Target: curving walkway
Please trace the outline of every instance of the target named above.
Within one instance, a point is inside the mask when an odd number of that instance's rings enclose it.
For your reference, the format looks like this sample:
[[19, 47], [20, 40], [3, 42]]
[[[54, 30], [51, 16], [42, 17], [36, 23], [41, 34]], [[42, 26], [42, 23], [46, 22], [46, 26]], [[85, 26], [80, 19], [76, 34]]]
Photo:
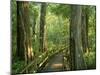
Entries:
[[39, 73], [46, 72], [53, 72], [64, 71], [63, 58], [63, 52], [59, 53], [58, 53], [51, 57], [50, 61], [49, 59], [48, 61], [44, 68], [40, 71], [39, 72]]

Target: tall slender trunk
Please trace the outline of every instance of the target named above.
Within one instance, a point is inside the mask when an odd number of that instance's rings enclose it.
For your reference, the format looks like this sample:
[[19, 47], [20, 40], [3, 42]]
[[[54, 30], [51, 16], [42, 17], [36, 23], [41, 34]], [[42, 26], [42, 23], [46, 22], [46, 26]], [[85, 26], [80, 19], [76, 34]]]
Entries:
[[75, 10], [73, 9], [74, 5], [73, 8], [71, 5], [71, 9], [70, 22], [70, 57], [71, 55], [70, 59], [71, 58], [70, 60], [71, 64], [70, 62], [71, 66], [70, 64], [71, 70], [75, 70], [75, 41], [73, 31], [74, 33], [74, 24], [73, 26], [74, 22], [73, 19]]
[[22, 27], [23, 21], [22, 23], [21, 13], [18, 11], [22, 10], [22, 3], [21, 2], [17, 2], [17, 50], [16, 54], [17, 52], [17, 57], [18, 57], [23, 60], [25, 60], [24, 55], [25, 50], [24, 46], [24, 42], [23, 44], [24, 40], [24, 32]]
[[83, 8], [82, 11], [82, 21], [81, 26], [82, 32], [81, 30], [82, 36], [82, 42], [83, 50], [84, 52], [88, 52], [88, 16], [87, 16], [85, 8]]
[[40, 19], [40, 46], [39, 51], [44, 52], [44, 32], [45, 22], [46, 10], [46, 5], [47, 4], [43, 3], [41, 5], [41, 10], [40, 14], [41, 12]]
[[[35, 38], [36, 32], [35, 31], [36, 21], [36, 17], [32, 19], [34, 20], [33, 23], [32, 29], [33, 31], [33, 43], [35, 42]], [[34, 14], [35, 14], [35, 13], [34, 12]], [[35, 44], [33, 44], [33, 45], [34, 45]]]

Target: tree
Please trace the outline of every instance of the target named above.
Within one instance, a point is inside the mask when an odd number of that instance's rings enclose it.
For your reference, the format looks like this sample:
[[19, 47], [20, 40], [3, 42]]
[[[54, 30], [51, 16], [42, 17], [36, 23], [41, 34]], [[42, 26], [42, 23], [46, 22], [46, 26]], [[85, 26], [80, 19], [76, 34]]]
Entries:
[[71, 70], [75, 70], [86, 69], [86, 65], [84, 61], [83, 54], [82, 46], [81, 39], [81, 18], [82, 10], [81, 6], [72, 5], [71, 7], [71, 11], [70, 26], [70, 46], [71, 60]]
[[29, 2], [22, 2], [18, 1], [17, 4], [17, 8], [18, 6], [17, 11], [17, 33], [18, 31], [17, 35], [17, 39], [18, 45], [17, 43], [18, 48], [17, 46], [18, 50], [17, 48], [18, 51], [18, 54], [20, 54], [20, 57], [24, 57], [24, 58], [27, 63], [33, 59], [33, 55], [32, 40], [32, 33], [30, 27], [31, 27], [29, 15]]
[[40, 46], [39, 51], [45, 52], [44, 51], [44, 47], [45, 49], [44, 44], [44, 32], [45, 22], [46, 10], [46, 5], [47, 4], [43, 3], [41, 5], [41, 10], [40, 15], [41, 13], [40, 18]]
[[39, 12], [37, 11], [40, 9], [37, 8], [37, 4], [36, 4], [33, 2], [31, 2], [30, 5], [30, 16], [32, 28], [33, 38], [33, 46], [35, 46], [35, 40], [36, 30], [35, 32], [36, 28], [36, 23], [38, 16]]
[[83, 7], [82, 10], [82, 22], [81, 20], [82, 24], [81, 22], [82, 35], [82, 42], [83, 50], [84, 52], [88, 52], [88, 16], [87, 11], [89, 11], [85, 9], [87, 8]]
[[17, 56], [21, 59], [25, 60], [24, 53], [25, 53], [24, 42], [24, 33], [23, 35], [24, 31], [22, 28], [23, 23], [22, 20], [22, 13], [19, 11], [22, 11], [22, 2], [17, 2]]

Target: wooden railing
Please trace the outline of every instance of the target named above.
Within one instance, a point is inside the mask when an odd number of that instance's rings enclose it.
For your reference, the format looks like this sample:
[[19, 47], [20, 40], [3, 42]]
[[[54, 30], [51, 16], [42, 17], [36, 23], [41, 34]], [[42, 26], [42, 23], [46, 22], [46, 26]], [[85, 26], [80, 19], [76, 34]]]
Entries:
[[37, 71], [42, 69], [43, 68], [43, 64], [44, 66], [47, 61], [48, 59], [49, 61], [49, 58], [57, 53], [62, 52], [60, 51], [66, 50], [66, 47], [60, 49], [54, 50], [56, 49], [48, 51], [44, 53], [43, 53], [30, 63], [22, 70], [21, 69], [20, 73], [25, 73], [27, 69], [28, 70], [29, 70], [31, 66], [32, 67], [31, 71], [32, 70], [31, 72], [36, 73]]

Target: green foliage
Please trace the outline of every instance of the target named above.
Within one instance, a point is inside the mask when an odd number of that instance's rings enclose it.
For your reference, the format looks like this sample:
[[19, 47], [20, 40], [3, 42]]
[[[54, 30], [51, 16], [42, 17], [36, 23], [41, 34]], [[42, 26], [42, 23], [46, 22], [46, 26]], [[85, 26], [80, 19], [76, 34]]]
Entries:
[[39, 12], [39, 10], [38, 12], [39, 8], [38, 4], [37, 4], [33, 2], [31, 3], [30, 4], [30, 14], [33, 15], [33, 18], [37, 19]]
[[[50, 48], [51, 49], [54, 47], [59, 45], [63, 45], [66, 44], [66, 40], [68, 39], [66, 39], [69, 35], [68, 31], [69, 33], [69, 26], [68, 19], [64, 19], [60, 16], [56, 16], [53, 14], [47, 14], [46, 18], [48, 18], [46, 20], [47, 24], [46, 22], [47, 28], [47, 32], [48, 36], [47, 34], [48, 46], [48, 50]], [[67, 27], [67, 31], [66, 29]], [[52, 48], [51, 48], [51, 47], [52, 47]]]
[[94, 6], [89, 5], [91, 6], [84, 6], [85, 10], [85, 11], [88, 15], [89, 16], [94, 16], [96, 12], [96, 7]]
[[93, 52], [85, 53], [84, 55], [85, 59], [88, 69], [95, 69], [96, 65], [96, 53], [92, 51]]
[[[91, 6], [88, 8], [89, 14], [90, 12], [89, 17], [89, 23], [88, 27], [89, 25], [88, 32], [88, 36], [89, 40], [88, 38], [89, 44], [89, 48], [93, 51], [97, 50], [96, 49], [96, 14], [95, 7]], [[90, 8], [90, 9], [89, 10], [89, 8]]]
[[49, 7], [50, 11], [54, 13], [54, 14], [58, 16], [59, 15], [63, 16], [65, 18], [70, 16], [70, 5], [60, 4], [51, 4], [47, 7]]
[[[47, 39], [47, 43], [48, 47], [47, 51], [43, 53], [39, 51], [39, 39], [40, 39], [39, 35], [40, 33], [39, 31], [40, 27], [39, 29], [40, 23], [40, 15], [41, 3], [30, 2], [29, 10], [30, 12], [29, 11], [30, 16], [30, 20], [33, 27], [34, 25], [34, 21], [36, 21], [35, 31], [35, 35], [34, 33], [31, 34], [34, 34], [35, 38], [32, 36], [32, 37], [35, 41], [34, 40], [33, 44], [34, 60], [37, 61], [35, 60], [39, 61], [36, 63], [41, 63], [42, 60], [49, 56], [50, 56], [55, 53], [62, 49], [67, 47], [69, 45], [70, 33], [70, 15], [71, 11], [70, 6], [72, 5], [58, 4], [47, 4], [46, 15], [46, 24], [47, 28], [46, 28], [45, 32], [47, 32], [47, 36], [46, 34]], [[95, 31], [96, 27], [95, 8], [94, 6], [84, 6], [82, 7], [86, 8], [86, 13], [88, 13], [89, 19], [88, 36], [89, 48], [90, 52], [89, 53], [85, 53], [84, 56], [87, 66], [89, 69], [94, 68], [95, 68], [96, 64], [96, 56], [95, 58], [96, 54], [96, 46], [95, 41], [96, 43], [96, 36], [95, 38], [96, 33]], [[12, 0], [11, 5], [12, 5], [11, 10], [12, 8], [12, 20], [11, 18], [12, 22], [12, 56], [16, 58], [14, 59], [13, 57], [14, 62], [12, 64], [12, 72], [17, 73], [25, 67], [25, 62], [23, 61], [18, 60], [16, 56], [17, 44], [17, 22], [16, 18], [17, 18], [16, 4], [15, 0]], [[69, 58], [66, 58], [67, 60], [71, 58], [69, 57], [71, 56], [68, 56]], [[64, 53], [66, 54], [66, 50]], [[70, 54], [68, 50], [69, 55], [70, 55]], [[31, 28], [32, 30], [32, 27]], [[37, 60], [38, 59], [40, 60]]]
[[12, 68], [12, 73], [18, 73], [25, 67], [25, 63], [26, 62], [22, 61], [17, 60], [17, 61], [13, 63]]
[[11, 14], [12, 12], [11, 21], [11, 25], [12, 23], [11, 27], [12, 33], [11, 32], [12, 36], [12, 54], [14, 58], [16, 54], [16, 50], [17, 46], [16, 48], [17, 41], [16, 43], [17, 39], [16, 40], [17, 36], [17, 17], [16, 19], [17, 15], [17, 10], [16, 6], [17, 8], [16, 1], [17, 0], [12, 0], [11, 3], [11, 11], [12, 9]]

